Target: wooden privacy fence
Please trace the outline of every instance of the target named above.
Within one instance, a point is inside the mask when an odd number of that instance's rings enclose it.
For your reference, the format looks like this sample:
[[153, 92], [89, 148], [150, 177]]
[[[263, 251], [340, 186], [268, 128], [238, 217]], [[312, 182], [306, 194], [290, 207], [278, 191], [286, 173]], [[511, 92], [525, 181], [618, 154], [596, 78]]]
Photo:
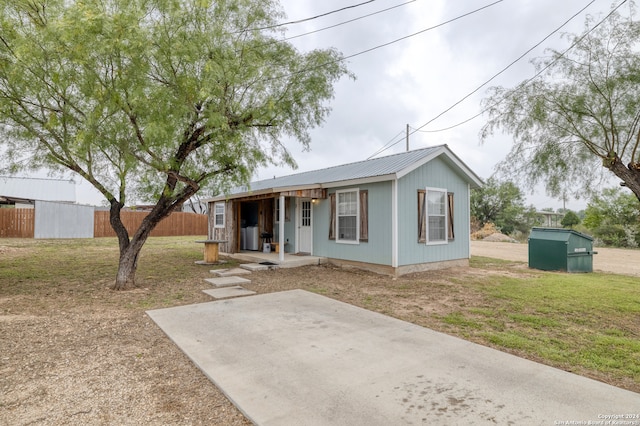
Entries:
[[35, 213], [34, 209], [14, 209], [0, 208], [0, 238], [34, 238], [35, 220]]
[[[193, 213], [179, 212], [175, 212], [161, 221], [150, 234], [152, 236], [172, 236], [195, 235], [207, 235], [208, 231], [208, 220], [207, 215]], [[94, 218], [94, 237], [115, 237], [116, 235], [110, 224], [108, 211], [96, 211]], [[139, 227], [142, 221], [149, 213], [145, 212], [121, 211], [121, 218], [130, 235]]]
[[[208, 215], [191, 213], [175, 212], [160, 222], [152, 232], [150, 236], [175, 236], [192, 235], [203, 236], [208, 234]], [[35, 209], [11, 209], [0, 208], [0, 238], [34, 238], [35, 232]], [[109, 224], [109, 211], [94, 211], [94, 237], [115, 237], [115, 233]], [[122, 220], [130, 235], [137, 229], [148, 212], [122, 211], [121, 216]]]

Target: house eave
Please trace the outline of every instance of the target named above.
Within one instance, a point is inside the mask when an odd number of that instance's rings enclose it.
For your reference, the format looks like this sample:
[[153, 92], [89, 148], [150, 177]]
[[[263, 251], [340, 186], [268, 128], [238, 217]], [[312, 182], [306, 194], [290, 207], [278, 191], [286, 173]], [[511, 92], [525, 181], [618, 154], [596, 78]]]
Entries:
[[324, 188], [330, 188], [361, 185], [372, 183], [382, 182], [387, 181], [391, 181], [397, 179], [395, 172], [391, 174], [382, 175], [378, 176], [374, 176], [363, 178], [354, 179], [332, 182], [325, 183], [321, 186]]
[[268, 188], [254, 191], [248, 191], [214, 197], [205, 200], [205, 202], [216, 202], [240, 199], [250, 197], [256, 197], [273, 195], [274, 197], [281, 193], [289, 193], [299, 191], [334, 188], [338, 187], [353, 186], [388, 181], [397, 179], [396, 173], [383, 175], [339, 181], [322, 183], [289, 186]]

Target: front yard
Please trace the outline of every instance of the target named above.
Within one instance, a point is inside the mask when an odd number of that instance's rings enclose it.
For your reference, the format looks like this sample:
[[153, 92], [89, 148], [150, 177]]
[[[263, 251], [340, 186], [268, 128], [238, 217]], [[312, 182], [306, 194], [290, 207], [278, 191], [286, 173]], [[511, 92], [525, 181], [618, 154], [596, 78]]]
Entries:
[[[138, 273], [139, 289], [119, 294], [107, 288], [116, 273], [117, 245], [115, 239], [64, 241], [0, 239], [0, 332], [4, 344], [0, 361], [0, 404], [6, 424], [85, 424], [89, 423], [148, 424], [250, 424], [145, 315], [145, 310], [212, 300], [200, 291], [210, 286], [202, 279], [211, 275], [208, 267], [193, 264], [202, 257], [202, 248], [193, 237], [152, 238], [143, 250]], [[319, 266], [252, 273], [248, 288], [260, 293], [300, 288], [473, 341], [640, 393], [640, 288], [635, 277], [607, 274], [561, 274], [529, 270], [524, 263], [474, 257], [471, 268], [429, 272], [395, 279], [356, 270]]]

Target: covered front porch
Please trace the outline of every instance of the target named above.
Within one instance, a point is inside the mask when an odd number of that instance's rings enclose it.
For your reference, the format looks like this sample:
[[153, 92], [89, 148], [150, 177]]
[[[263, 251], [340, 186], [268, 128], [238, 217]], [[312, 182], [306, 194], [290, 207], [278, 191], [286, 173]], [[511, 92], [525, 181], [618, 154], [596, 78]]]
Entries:
[[289, 268], [322, 264], [326, 262], [326, 258], [308, 255], [302, 255], [286, 253], [279, 253], [271, 252], [267, 253], [254, 251], [241, 251], [237, 253], [221, 253], [221, 255], [229, 258], [243, 262], [258, 263], [268, 262], [273, 265], [282, 268]]
[[[249, 195], [243, 195], [210, 202], [209, 219], [209, 239], [223, 241], [220, 245], [220, 253], [240, 259], [257, 259], [262, 262], [266, 261], [281, 265], [290, 265], [319, 264], [318, 258], [313, 256], [313, 204], [319, 199], [327, 199], [326, 189], [318, 188], [276, 191], [270, 189], [254, 192]], [[271, 253], [263, 251], [268, 243], [271, 248]]]

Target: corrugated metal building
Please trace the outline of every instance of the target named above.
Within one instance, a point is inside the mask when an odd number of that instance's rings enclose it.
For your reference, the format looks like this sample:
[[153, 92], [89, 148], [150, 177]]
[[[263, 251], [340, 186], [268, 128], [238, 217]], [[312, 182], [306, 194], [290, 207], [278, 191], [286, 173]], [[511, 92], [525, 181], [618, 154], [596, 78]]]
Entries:
[[72, 203], [76, 203], [76, 186], [75, 182], [71, 180], [49, 179], [0, 176], [0, 196], [10, 200], [19, 199], [27, 201], [29, 200], [54, 201]]

